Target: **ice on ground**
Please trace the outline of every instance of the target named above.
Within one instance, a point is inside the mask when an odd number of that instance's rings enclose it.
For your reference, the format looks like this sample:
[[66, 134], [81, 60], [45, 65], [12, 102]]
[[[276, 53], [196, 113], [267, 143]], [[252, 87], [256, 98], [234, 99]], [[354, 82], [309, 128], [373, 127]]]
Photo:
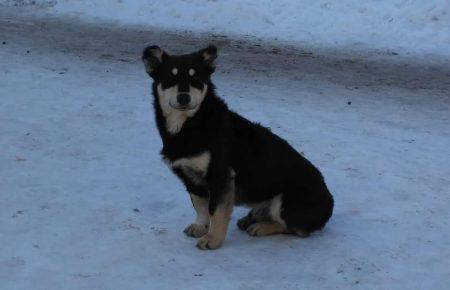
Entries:
[[220, 250], [208, 252], [196, 250], [195, 239], [186, 237], [181, 230], [194, 219], [194, 212], [184, 188], [159, 158], [161, 142], [155, 128], [149, 81], [139, 60], [141, 50], [147, 43], [157, 43], [175, 52], [188, 52], [212, 40], [154, 29], [150, 31], [111, 25], [85, 25], [52, 19], [42, 20], [26, 18], [0, 10], [0, 289], [211, 289], [447, 289], [450, 282], [450, 178], [450, 101], [449, 66], [423, 66], [413, 62], [391, 63], [392, 55], [369, 60], [351, 56], [342, 58], [283, 47], [275, 49], [261, 47], [257, 44], [218, 39], [220, 63], [214, 78], [219, 93], [234, 110], [269, 127], [288, 141], [321, 169], [336, 200], [335, 213], [326, 228], [306, 239], [287, 236], [256, 238], [239, 231], [234, 222], [246, 212], [236, 208], [225, 244]]

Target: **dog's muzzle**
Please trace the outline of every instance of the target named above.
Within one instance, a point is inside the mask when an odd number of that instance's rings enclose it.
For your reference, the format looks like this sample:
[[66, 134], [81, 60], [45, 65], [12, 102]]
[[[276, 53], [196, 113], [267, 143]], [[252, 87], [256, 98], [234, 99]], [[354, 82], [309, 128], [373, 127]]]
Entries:
[[172, 97], [169, 102], [170, 106], [175, 109], [182, 111], [185, 111], [195, 109], [197, 105], [193, 103], [192, 99], [190, 95], [186, 93], [181, 93], [176, 96]]

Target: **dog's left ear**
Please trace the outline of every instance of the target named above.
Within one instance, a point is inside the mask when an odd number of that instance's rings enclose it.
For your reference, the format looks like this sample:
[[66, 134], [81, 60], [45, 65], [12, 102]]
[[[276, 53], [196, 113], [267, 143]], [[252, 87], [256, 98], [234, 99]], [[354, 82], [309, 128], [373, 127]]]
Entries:
[[211, 70], [211, 72], [214, 72], [215, 68], [215, 60], [217, 57], [217, 47], [213, 45], [209, 45], [209, 46], [199, 51], [199, 53], [202, 59], [208, 66]]

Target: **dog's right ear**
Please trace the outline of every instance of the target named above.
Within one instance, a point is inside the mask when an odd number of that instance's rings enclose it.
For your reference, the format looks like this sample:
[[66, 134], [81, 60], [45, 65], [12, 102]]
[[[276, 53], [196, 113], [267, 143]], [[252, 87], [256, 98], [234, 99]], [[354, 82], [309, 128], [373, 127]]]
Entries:
[[159, 47], [157, 46], [150, 46], [146, 48], [145, 48], [143, 52], [142, 59], [145, 65], [146, 70], [148, 74], [152, 77], [154, 77], [156, 71], [157, 71], [159, 67], [162, 63], [165, 56], [167, 55], [166, 52]]

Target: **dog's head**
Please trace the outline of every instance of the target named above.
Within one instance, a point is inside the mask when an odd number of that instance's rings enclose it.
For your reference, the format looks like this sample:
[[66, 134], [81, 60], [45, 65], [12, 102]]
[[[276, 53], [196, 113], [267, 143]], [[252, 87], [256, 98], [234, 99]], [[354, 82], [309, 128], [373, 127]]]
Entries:
[[217, 56], [217, 48], [211, 45], [194, 53], [183, 55], [170, 55], [158, 46], [150, 46], [145, 49], [142, 57], [147, 72], [154, 81], [157, 97], [160, 104], [164, 111], [170, 110], [187, 111], [196, 111], [204, 99], [210, 82], [210, 75], [214, 72], [215, 66], [214, 62]]

